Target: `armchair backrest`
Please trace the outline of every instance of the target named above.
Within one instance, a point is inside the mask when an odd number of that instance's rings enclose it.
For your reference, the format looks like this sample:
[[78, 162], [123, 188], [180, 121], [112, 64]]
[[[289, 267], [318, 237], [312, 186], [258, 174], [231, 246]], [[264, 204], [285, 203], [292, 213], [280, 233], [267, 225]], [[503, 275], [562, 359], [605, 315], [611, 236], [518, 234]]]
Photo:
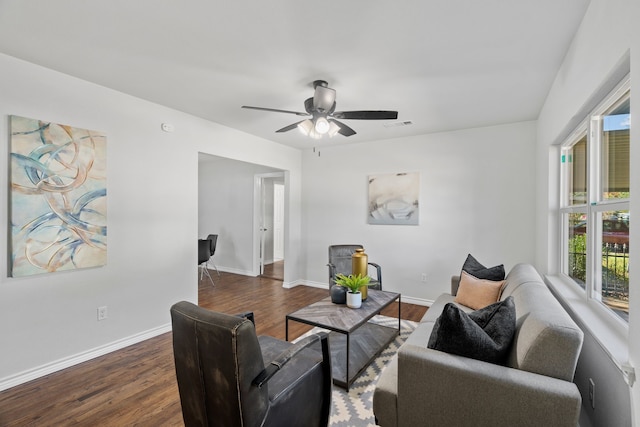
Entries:
[[220, 313], [213, 312], [184, 301], [171, 306], [174, 358], [184, 421], [186, 426], [205, 426], [209, 425], [230, 426], [259, 426], [265, 418], [268, 407], [268, 385], [258, 388], [251, 383], [264, 368], [263, 358], [253, 323], [247, 319]]
[[335, 284], [335, 276], [339, 274], [350, 275], [352, 272], [352, 256], [356, 249], [362, 249], [363, 245], [346, 245], [335, 245], [329, 246], [328, 252], [329, 254], [329, 265], [333, 267], [329, 267], [329, 281], [331, 287]]

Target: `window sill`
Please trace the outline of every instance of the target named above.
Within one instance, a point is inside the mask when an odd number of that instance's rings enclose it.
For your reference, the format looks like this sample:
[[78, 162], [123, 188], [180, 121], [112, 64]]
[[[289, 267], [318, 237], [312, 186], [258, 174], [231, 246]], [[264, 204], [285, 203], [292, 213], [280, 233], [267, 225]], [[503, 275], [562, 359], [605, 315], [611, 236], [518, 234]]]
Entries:
[[588, 300], [582, 292], [573, 284], [559, 276], [545, 276], [545, 280], [551, 290], [583, 331], [592, 335], [622, 373], [625, 374], [629, 359], [628, 326], [608, 312], [606, 308], [598, 306], [597, 302]]

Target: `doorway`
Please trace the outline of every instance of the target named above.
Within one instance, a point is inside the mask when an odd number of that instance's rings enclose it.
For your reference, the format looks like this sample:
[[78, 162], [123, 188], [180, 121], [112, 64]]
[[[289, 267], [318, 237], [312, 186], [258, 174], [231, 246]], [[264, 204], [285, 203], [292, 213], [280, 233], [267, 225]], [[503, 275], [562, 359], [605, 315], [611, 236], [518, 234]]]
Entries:
[[259, 276], [284, 281], [284, 273], [285, 251], [284, 245], [285, 217], [285, 173], [279, 173], [260, 174], [256, 175], [256, 184], [258, 188], [256, 192], [259, 217], [258, 222], [259, 245], [258, 250]]
[[[259, 275], [260, 221], [262, 178], [269, 179], [273, 183], [284, 183], [285, 200], [284, 253], [288, 251], [288, 232], [287, 221], [289, 173], [280, 169], [203, 153], [198, 154], [198, 237], [202, 238], [210, 234], [219, 234], [217, 250], [215, 256], [215, 263], [219, 271], [255, 277]], [[277, 277], [288, 277], [286, 273]], [[274, 226], [268, 226], [272, 231]]]

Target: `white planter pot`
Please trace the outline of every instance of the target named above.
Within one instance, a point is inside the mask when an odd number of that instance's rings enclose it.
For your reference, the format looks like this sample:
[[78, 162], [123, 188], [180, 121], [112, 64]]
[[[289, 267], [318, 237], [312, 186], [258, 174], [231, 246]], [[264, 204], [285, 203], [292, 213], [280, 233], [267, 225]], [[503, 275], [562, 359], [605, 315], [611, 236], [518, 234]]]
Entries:
[[346, 303], [348, 307], [353, 308], [357, 308], [361, 307], [362, 303], [362, 295], [359, 291], [358, 293], [347, 292], [346, 297], [347, 295]]

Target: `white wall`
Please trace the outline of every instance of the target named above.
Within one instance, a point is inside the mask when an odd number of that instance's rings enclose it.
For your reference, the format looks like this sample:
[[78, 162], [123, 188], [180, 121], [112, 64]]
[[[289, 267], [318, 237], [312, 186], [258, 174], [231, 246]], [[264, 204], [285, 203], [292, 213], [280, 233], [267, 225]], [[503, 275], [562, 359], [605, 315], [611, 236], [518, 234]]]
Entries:
[[[640, 64], [637, 59], [640, 48], [640, 28], [637, 23], [640, 16], [638, 2], [634, 0], [592, 0], [555, 80], [538, 120], [537, 165], [538, 181], [537, 210], [536, 214], [538, 233], [536, 264], [544, 272], [553, 274], [558, 272], [557, 217], [558, 197], [557, 193], [558, 159], [553, 145], [560, 143], [602, 96], [631, 66], [632, 88], [640, 79]], [[640, 425], [640, 392], [638, 382], [631, 390], [625, 383], [619, 369], [600, 344], [594, 345], [601, 337], [593, 333], [596, 317], [583, 319], [585, 326], [585, 349], [574, 380], [581, 390], [584, 402], [588, 402], [586, 381], [591, 377], [596, 378], [596, 408], [594, 412], [583, 404], [585, 418], [581, 419], [581, 425], [628, 425], [628, 398], [634, 408], [631, 425]], [[637, 287], [637, 273], [640, 262], [640, 251], [631, 251], [630, 315], [628, 341], [630, 358], [637, 371], [640, 366], [640, 340], [629, 338], [640, 336], [640, 294]], [[640, 234], [636, 225], [640, 224], [637, 191], [640, 186], [640, 169], [634, 166], [640, 165], [639, 134], [637, 128], [631, 127], [631, 162], [631, 247], [640, 246]], [[639, 98], [632, 90], [632, 124], [640, 123]]]
[[[0, 54], [0, 116], [0, 136], [4, 149], [0, 150], [0, 164], [8, 165], [8, 115], [17, 115], [102, 131], [107, 134], [108, 202], [108, 266], [101, 268], [17, 278], [7, 278], [7, 263], [0, 263], [0, 390], [124, 345], [169, 330], [169, 305], [181, 299], [197, 301], [197, 249], [194, 242], [198, 234], [198, 151], [289, 171], [292, 181], [300, 181], [300, 151], [263, 140], [154, 104]], [[300, 247], [300, 184], [291, 185], [292, 202], [288, 206], [291, 226], [287, 231], [293, 277], [300, 277], [297, 269]], [[8, 173], [3, 165], [0, 181], [0, 224], [8, 224]], [[8, 260], [6, 225], [0, 241], [0, 259]], [[108, 308], [108, 319], [98, 323], [96, 309], [105, 304]], [[174, 133], [161, 132], [160, 125], [163, 121], [175, 125]]]
[[[305, 263], [305, 276], [312, 284], [328, 286], [327, 249], [330, 244], [355, 243], [363, 244], [370, 261], [382, 264], [384, 289], [401, 292], [405, 301], [426, 303], [433, 300], [441, 293], [449, 290], [451, 275], [459, 273], [469, 251], [487, 266], [504, 263], [507, 270], [518, 262], [534, 262], [534, 207], [535, 177], [533, 159], [535, 140], [535, 122], [523, 122], [514, 124], [351, 145], [320, 148], [320, 155], [308, 149], [303, 155], [303, 219]], [[367, 176], [395, 172], [420, 172], [420, 226], [367, 225]], [[427, 273], [427, 283], [421, 281], [421, 273]]]

